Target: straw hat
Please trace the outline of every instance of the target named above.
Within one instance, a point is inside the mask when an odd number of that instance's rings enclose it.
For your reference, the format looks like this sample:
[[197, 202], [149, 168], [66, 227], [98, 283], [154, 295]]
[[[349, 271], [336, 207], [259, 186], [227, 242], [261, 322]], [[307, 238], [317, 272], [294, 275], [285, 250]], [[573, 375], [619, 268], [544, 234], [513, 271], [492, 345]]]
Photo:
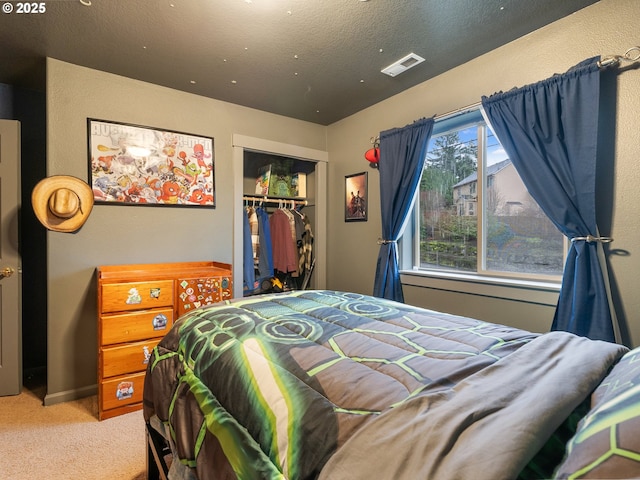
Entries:
[[76, 177], [59, 175], [46, 178], [40, 181], [34, 188], [32, 192], [32, 206], [39, 221], [49, 230], [63, 232], [75, 232], [85, 223], [93, 207], [93, 193], [89, 185]]

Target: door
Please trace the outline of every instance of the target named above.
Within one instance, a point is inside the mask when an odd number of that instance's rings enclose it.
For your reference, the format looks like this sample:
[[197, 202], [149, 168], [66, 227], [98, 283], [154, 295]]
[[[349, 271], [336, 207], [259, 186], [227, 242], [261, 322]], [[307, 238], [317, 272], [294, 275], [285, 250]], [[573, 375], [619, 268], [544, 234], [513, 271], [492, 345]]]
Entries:
[[21, 309], [21, 260], [18, 246], [20, 193], [20, 123], [12, 120], [0, 120], [0, 290], [0, 396], [13, 395], [20, 393], [22, 385], [22, 332]]

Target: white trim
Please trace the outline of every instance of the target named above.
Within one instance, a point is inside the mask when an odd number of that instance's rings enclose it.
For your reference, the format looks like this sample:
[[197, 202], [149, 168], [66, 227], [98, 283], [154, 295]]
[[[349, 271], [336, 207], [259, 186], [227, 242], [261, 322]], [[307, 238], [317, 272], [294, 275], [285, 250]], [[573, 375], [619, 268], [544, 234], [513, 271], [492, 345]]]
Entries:
[[524, 280], [500, 277], [488, 277], [477, 275], [448, 272], [400, 271], [401, 284], [474, 295], [518, 301], [555, 307], [557, 303], [561, 283], [553, 282]]
[[259, 152], [268, 153], [273, 153], [306, 160], [311, 160], [319, 162], [328, 162], [328, 152], [295, 145], [288, 144], [264, 139], [237, 134], [233, 134], [232, 139], [232, 146]]

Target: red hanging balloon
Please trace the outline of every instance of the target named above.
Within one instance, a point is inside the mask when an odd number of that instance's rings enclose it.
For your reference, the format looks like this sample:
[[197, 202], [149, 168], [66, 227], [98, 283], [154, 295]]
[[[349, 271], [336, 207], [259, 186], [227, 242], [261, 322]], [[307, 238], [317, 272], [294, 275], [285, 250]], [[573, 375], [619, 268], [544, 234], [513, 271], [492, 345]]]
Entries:
[[373, 148], [366, 151], [364, 156], [369, 162], [377, 164], [379, 161], [380, 155], [379, 148]]

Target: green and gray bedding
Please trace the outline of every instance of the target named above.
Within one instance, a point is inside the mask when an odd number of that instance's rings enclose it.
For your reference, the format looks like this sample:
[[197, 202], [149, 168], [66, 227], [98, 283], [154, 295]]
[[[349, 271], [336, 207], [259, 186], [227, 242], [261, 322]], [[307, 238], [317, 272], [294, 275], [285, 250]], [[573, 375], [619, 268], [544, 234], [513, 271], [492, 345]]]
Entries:
[[180, 318], [152, 353], [144, 387], [144, 416], [148, 420], [155, 415], [166, 424], [176, 459], [202, 480], [253, 479], [372, 479], [515, 479], [577, 407], [585, 401], [627, 349], [618, 345], [590, 340], [562, 332], [536, 334], [488, 322], [428, 310], [360, 294], [329, 291], [296, 291], [236, 299], [195, 310]]

